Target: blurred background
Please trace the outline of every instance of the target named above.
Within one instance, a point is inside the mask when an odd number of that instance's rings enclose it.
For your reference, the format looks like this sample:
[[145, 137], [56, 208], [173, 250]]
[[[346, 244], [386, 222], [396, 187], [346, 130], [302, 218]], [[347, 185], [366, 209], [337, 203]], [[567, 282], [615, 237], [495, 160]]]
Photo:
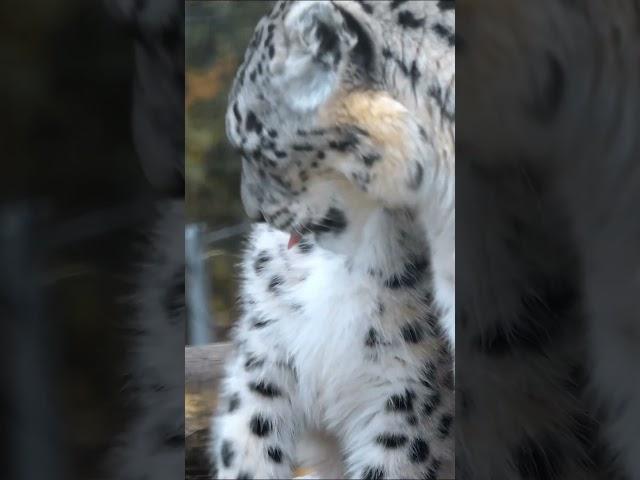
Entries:
[[[99, 464], [130, 416], [122, 390], [128, 320], [132, 317], [132, 276], [137, 270], [149, 226], [156, 216], [156, 200], [174, 194], [151, 184], [143, 169], [132, 129], [132, 101], [135, 82], [135, 42], [143, 40], [126, 19], [115, 19], [111, 7], [127, 7], [127, 1], [109, 0], [104, 2], [34, 0], [0, 3], [0, 57], [3, 73], [0, 77], [0, 97], [4, 120], [0, 142], [4, 161], [0, 178], [0, 414], [0, 478], [11, 480], [88, 480], [103, 478]], [[164, 48], [176, 44], [183, 53], [183, 38], [178, 34], [185, 22], [179, 2], [162, 1], [172, 11], [172, 22], [163, 26]], [[180, 151], [179, 164], [183, 164], [183, 87], [177, 86], [180, 104], [176, 145]], [[178, 84], [183, 83], [183, 61], [179, 62]]]
[[[200, 318], [207, 318], [205, 328], [191, 332], [190, 339], [222, 342], [235, 315], [235, 268], [246, 226], [239, 195], [239, 162], [225, 141], [224, 120], [228, 90], [258, 18], [271, 7], [268, 1], [207, 2], [108, 0], [102, 2], [33, 0], [27, 3], [6, 2], [0, 3], [0, 58], [4, 67], [0, 82], [0, 96], [6, 119], [0, 140], [5, 161], [0, 179], [0, 415], [0, 478], [14, 480], [89, 480], [106, 478], [99, 465], [131, 418], [131, 401], [124, 393], [127, 341], [131, 335], [133, 277], [144, 258], [144, 247], [157, 214], [157, 200], [186, 195], [188, 244], [190, 272], [200, 276], [202, 289], [187, 289], [202, 296]], [[156, 126], [138, 122], [150, 131], [134, 130], [135, 102], [147, 102], [146, 110], [156, 113]], [[153, 76], [140, 79], [140, 63], [146, 65]], [[135, 17], [130, 6], [149, 11]], [[176, 338], [176, 347], [182, 356], [182, 338]], [[163, 92], [165, 78], [173, 79]], [[145, 145], [145, 133], [154, 143]]]
[[[243, 59], [245, 50], [258, 20], [271, 9], [272, 1], [186, 1], [185, 57], [186, 75], [185, 118], [186, 124], [186, 153], [185, 166], [187, 229], [186, 251], [188, 264], [187, 295], [197, 297], [190, 300], [188, 344], [201, 344], [227, 340], [229, 328], [237, 315], [235, 307], [237, 295], [236, 266], [239, 261], [243, 237], [249, 228], [240, 200], [240, 160], [226, 139], [224, 120], [228, 96], [235, 73]], [[200, 266], [199, 258], [205, 259]]]
[[[240, 159], [226, 139], [225, 118], [228, 97], [236, 71], [243, 61], [244, 53], [259, 19], [272, 8], [273, 1], [187, 1], [186, 5], [185, 44], [185, 164], [186, 232], [185, 242], [187, 321], [186, 342], [190, 347], [228, 341], [230, 328], [237, 317], [237, 274], [244, 238], [249, 228], [240, 199]], [[187, 375], [185, 387], [185, 478], [189, 480], [212, 478], [206, 450], [209, 439], [210, 418], [216, 407], [217, 395], [215, 382], [198, 383]]]

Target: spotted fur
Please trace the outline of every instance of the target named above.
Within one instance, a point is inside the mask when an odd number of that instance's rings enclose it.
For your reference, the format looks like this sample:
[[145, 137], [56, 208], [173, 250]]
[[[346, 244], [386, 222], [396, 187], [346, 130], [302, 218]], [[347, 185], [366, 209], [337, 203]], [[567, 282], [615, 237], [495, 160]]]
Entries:
[[[454, 58], [453, 54], [454, 14], [448, 4], [433, 2], [317, 2], [281, 2], [259, 23], [234, 82], [226, 121], [227, 135], [242, 158], [242, 200], [250, 217], [267, 221], [253, 229], [242, 263], [241, 299], [244, 312], [233, 334], [235, 348], [222, 386], [220, 408], [212, 424], [211, 453], [219, 478], [236, 478], [241, 474], [259, 478], [288, 478], [300, 459], [300, 440], [317, 431], [330, 435], [338, 450], [338, 466], [317, 474], [337, 478], [428, 478], [451, 470], [453, 455], [453, 402], [452, 361], [446, 338], [453, 340], [453, 297], [443, 297], [441, 283], [453, 286], [453, 214]], [[229, 413], [230, 398], [239, 399], [241, 406]], [[301, 241], [288, 250], [290, 236]], [[233, 462], [225, 462], [232, 444]], [[449, 314], [449, 324], [439, 322]]]
[[[236, 478], [241, 469], [257, 478], [290, 478], [293, 466], [297, 464], [297, 444], [307, 431], [323, 430], [332, 435], [343, 451], [345, 472], [349, 478], [360, 478], [368, 468], [384, 470], [386, 478], [421, 478], [435, 460], [442, 464], [451, 460], [453, 391], [443, 378], [451, 368], [450, 358], [433, 317], [434, 309], [431, 303], [431, 281], [427, 265], [419, 266], [410, 254], [424, 254], [424, 239], [416, 229], [401, 242], [399, 236], [370, 241], [356, 256], [338, 255], [320, 246], [314, 238], [306, 239], [314, 248], [286, 247], [288, 235], [263, 224], [253, 230], [242, 267], [242, 298], [244, 312], [234, 332], [235, 349], [221, 388], [220, 408], [213, 423], [211, 452], [217, 466], [218, 478]], [[412, 228], [411, 218], [382, 210], [371, 212], [364, 233]], [[414, 278], [398, 289], [387, 279], [401, 277], [408, 267]], [[373, 254], [382, 247], [387, 253], [385, 259]], [[256, 258], [269, 259], [257, 264]], [[272, 288], [276, 278], [279, 288]]]
[[360, 191], [365, 199], [393, 208], [409, 208], [415, 210], [429, 240], [434, 277], [436, 302], [443, 314], [441, 320], [450, 341], [455, 344], [454, 314], [455, 284], [455, 212], [454, 165], [455, 57], [451, 38], [455, 32], [455, 14], [446, 2], [364, 2], [340, 1], [278, 3], [271, 14], [259, 22], [233, 86], [226, 122], [227, 135], [242, 157], [242, 199], [248, 214], [255, 218], [263, 218], [280, 230], [305, 233], [327, 222], [325, 215], [333, 207], [346, 210], [334, 190]]

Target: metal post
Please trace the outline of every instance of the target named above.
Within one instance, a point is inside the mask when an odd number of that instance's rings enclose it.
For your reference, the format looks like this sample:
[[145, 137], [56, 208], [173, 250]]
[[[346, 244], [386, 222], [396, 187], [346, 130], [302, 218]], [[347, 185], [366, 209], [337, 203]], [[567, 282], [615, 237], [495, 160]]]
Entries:
[[208, 303], [209, 296], [212, 291], [210, 281], [205, 268], [204, 255], [204, 250], [202, 246], [202, 228], [194, 223], [186, 226], [185, 235], [186, 283], [188, 340], [188, 345], [202, 345], [215, 341], [211, 327], [213, 320]]
[[2, 367], [7, 368], [8, 406], [11, 412], [6, 431], [9, 435], [10, 455], [10, 473], [8, 477], [13, 480], [62, 480], [68, 478], [65, 469], [65, 455], [58, 398], [54, 395], [54, 374], [58, 366], [54, 329], [46, 317], [41, 285], [42, 277], [40, 268], [46, 240], [37, 235], [34, 215], [35, 211], [23, 205], [0, 208], [0, 300], [0, 314], [5, 325]]

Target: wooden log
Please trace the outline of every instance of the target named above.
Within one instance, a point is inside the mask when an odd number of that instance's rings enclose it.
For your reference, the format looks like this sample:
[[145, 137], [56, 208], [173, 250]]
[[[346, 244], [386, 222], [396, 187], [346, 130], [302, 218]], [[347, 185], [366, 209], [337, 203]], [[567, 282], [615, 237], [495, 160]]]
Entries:
[[210, 474], [206, 451], [209, 441], [209, 425], [217, 403], [218, 386], [224, 370], [224, 365], [231, 351], [231, 343], [218, 343], [208, 345], [185, 348], [185, 465], [185, 480], [203, 480], [212, 478]]
[[202, 346], [190, 347], [185, 347], [185, 380], [187, 389], [191, 386], [195, 388], [199, 385], [208, 384], [217, 384], [222, 376], [224, 364], [231, 350], [231, 343], [217, 343]]

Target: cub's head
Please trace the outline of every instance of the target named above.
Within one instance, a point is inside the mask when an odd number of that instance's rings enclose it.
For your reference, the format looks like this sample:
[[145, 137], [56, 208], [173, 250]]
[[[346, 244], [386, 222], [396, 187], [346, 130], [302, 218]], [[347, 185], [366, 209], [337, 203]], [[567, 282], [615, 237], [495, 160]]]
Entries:
[[[398, 16], [403, 13], [392, 9], [392, 2], [299, 1], [277, 3], [271, 13], [259, 22], [233, 85], [226, 117], [227, 136], [242, 158], [242, 198], [247, 214], [254, 219], [263, 218], [274, 227], [290, 233], [343, 234], [352, 225], [361, 224], [367, 213], [380, 205], [369, 190], [375, 169], [385, 160], [376, 151], [378, 140], [370, 130], [361, 127], [369, 121], [373, 130], [384, 124], [386, 137], [395, 151], [404, 151], [401, 136], [408, 110], [392, 99], [378, 103], [378, 117], [374, 118], [366, 96], [352, 95], [359, 92], [372, 92], [371, 99], [389, 90], [388, 79], [392, 59], [388, 58], [388, 43], [380, 38], [384, 34], [403, 41], [402, 26], [392, 32], [383, 32], [379, 18], [371, 13], [373, 8], [383, 8], [386, 15]], [[409, 166], [397, 166], [404, 186], [407, 176], [416, 177], [416, 156], [411, 156]], [[340, 161], [347, 157], [358, 164], [346, 165]], [[414, 8], [424, 8], [422, 2], [407, 3]], [[354, 102], [345, 107], [345, 98], [354, 98]], [[404, 11], [404, 17], [419, 18]], [[378, 181], [382, 175], [378, 169]]]
[[340, 135], [318, 122], [318, 111], [342, 88], [355, 88], [370, 82], [373, 53], [373, 41], [355, 17], [331, 3], [323, 2], [278, 2], [270, 14], [262, 19], [258, 24], [232, 88], [226, 120], [227, 135], [242, 157], [242, 198], [247, 214], [253, 219], [264, 218], [275, 227], [288, 232], [342, 233], [349, 226], [348, 211], [353, 211], [354, 203], [367, 203], [365, 196], [360, 194], [345, 177], [327, 166], [328, 142]]

